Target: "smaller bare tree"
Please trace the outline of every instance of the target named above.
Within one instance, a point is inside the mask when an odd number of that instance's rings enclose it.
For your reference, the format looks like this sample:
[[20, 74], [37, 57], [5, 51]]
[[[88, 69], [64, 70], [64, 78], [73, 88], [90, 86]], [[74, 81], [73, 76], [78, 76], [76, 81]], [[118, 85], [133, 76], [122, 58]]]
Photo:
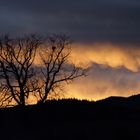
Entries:
[[41, 69], [42, 75], [42, 87], [40, 90], [38, 98], [38, 103], [43, 103], [47, 100], [48, 96], [48, 95], [52, 95], [53, 93], [57, 94], [59, 90], [60, 89], [62, 89], [66, 82], [67, 84], [71, 82], [75, 79], [79, 77], [84, 76], [86, 72], [86, 70], [73, 64], [70, 64], [69, 59], [69, 57], [71, 53], [71, 42], [69, 38], [67, 36], [63, 35], [54, 35], [50, 37], [49, 37], [44, 48], [43, 53], [41, 50], [41, 55], [42, 62], [43, 64]]
[[0, 78], [1, 82], [0, 89], [0, 101], [1, 105], [8, 105], [17, 104], [22, 106], [26, 106], [26, 101], [31, 93], [35, 91], [36, 90], [35, 85], [37, 81], [36, 81], [34, 77], [35, 75], [34, 69], [32, 65], [34, 61], [36, 53], [36, 51], [39, 46], [41, 42], [40, 38], [34, 35], [32, 35], [27, 37], [18, 39], [12, 39], [8, 36], [5, 36], [0, 38]]

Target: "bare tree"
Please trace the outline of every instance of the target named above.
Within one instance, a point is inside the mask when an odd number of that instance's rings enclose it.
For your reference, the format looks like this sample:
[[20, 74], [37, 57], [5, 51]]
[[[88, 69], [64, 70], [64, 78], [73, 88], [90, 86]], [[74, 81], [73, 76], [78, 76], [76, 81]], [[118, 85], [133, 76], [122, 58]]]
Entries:
[[8, 105], [17, 104], [22, 106], [26, 106], [26, 101], [31, 93], [37, 90], [36, 82], [37, 82], [34, 77], [35, 77], [35, 72], [32, 64], [33, 64], [35, 57], [37, 48], [38, 48], [41, 42], [39, 38], [34, 35], [32, 35], [27, 37], [18, 39], [12, 39], [8, 36], [1, 37], [0, 40], [0, 78], [1, 82], [0, 87], [0, 101], [1, 105], [5, 105], [4, 104]]
[[54, 35], [50, 37], [49, 37], [44, 48], [43, 53], [42, 50], [40, 54], [42, 61], [42, 66], [41, 70], [42, 76], [42, 87], [40, 90], [38, 98], [39, 102], [37, 103], [43, 103], [47, 100], [48, 96], [49, 95], [53, 93], [57, 94], [58, 90], [63, 88], [64, 85], [69, 83], [73, 81], [73, 80], [77, 78], [85, 75], [86, 70], [73, 64], [70, 64], [69, 59], [69, 57], [71, 53], [71, 46], [70, 48], [71, 43], [70, 39], [67, 36], [63, 35]]
[[[69, 57], [71, 53], [71, 44], [70, 40], [67, 36], [63, 35], [54, 35], [48, 38], [39, 50], [38, 48], [42, 43], [42, 39], [34, 35], [23, 38], [16, 39], [12, 39], [8, 36], [0, 37], [0, 102], [1, 106], [10, 105], [16, 105], [25, 106], [28, 102], [31, 95], [36, 98], [38, 103], [43, 103], [47, 100], [49, 95], [57, 95], [60, 90], [62, 90], [66, 83], [68, 84], [77, 78], [85, 75], [86, 70], [81, 67], [75, 65], [69, 61]], [[40, 53], [41, 62], [39, 67], [35, 67], [34, 61], [38, 53], [37, 48]]]

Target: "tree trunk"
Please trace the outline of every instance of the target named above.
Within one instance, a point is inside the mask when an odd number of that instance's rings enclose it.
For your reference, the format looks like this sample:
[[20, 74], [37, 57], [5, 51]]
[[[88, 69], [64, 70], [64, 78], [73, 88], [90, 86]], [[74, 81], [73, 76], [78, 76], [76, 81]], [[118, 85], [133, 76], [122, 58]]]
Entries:
[[23, 107], [25, 107], [25, 98], [23, 90], [21, 93], [21, 97], [20, 100], [21, 104], [19, 104]]

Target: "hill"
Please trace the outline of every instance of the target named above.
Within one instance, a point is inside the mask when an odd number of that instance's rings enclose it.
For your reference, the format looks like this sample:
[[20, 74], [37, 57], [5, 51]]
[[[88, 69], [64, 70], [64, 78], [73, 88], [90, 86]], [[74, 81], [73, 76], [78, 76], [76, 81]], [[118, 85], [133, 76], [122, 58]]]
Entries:
[[20, 139], [21, 140], [46, 140], [90, 140], [101, 140], [105, 139], [110, 140], [122, 140], [127, 139], [136, 140], [140, 140], [140, 95], [136, 95], [127, 98], [121, 97], [110, 97], [106, 99], [95, 102], [84, 101], [86, 100], [81, 101], [73, 99], [56, 100], [48, 101], [43, 105], [37, 106], [34, 105], [28, 106], [23, 109], [19, 108], [18, 106], [11, 108], [4, 109], [0, 109], [0, 139], [16, 140]]

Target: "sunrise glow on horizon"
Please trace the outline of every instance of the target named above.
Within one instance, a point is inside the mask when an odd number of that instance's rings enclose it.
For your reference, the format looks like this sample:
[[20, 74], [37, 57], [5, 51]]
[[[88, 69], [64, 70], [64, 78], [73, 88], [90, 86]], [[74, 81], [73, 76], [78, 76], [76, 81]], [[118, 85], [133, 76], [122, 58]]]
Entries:
[[73, 58], [75, 63], [76, 62], [84, 66], [89, 68], [88, 75], [87, 77], [81, 78], [79, 81], [78, 79], [67, 87], [68, 95], [66, 94], [68, 96], [78, 98], [78, 99], [97, 100], [103, 99], [110, 96], [123, 96], [125, 97], [130, 96], [135, 94], [139, 94], [140, 90], [140, 83], [139, 79], [140, 75], [139, 71], [140, 65], [140, 50], [137, 46], [125, 45], [123, 46], [118, 44], [106, 43], [96, 43], [94, 44], [88, 44], [84, 46], [83, 44], [79, 44], [73, 45], [72, 60]]
[[[75, 80], [71, 83], [65, 86], [63, 93], [60, 93], [59, 99], [60, 98], [73, 98], [90, 100], [94, 100], [94, 101], [106, 98], [110, 96], [123, 96], [125, 97], [130, 96], [135, 94], [139, 94], [140, 90], [139, 88], [140, 86], [140, 82], [138, 77], [140, 76], [139, 72], [140, 64], [140, 50], [137, 46], [133, 46], [133, 50], [131, 45], [128, 45], [124, 44], [124, 45], [112, 43], [98, 43], [86, 44], [74, 43], [72, 44], [71, 45], [72, 51], [70, 56], [68, 60], [68, 63], [74, 63], [84, 68], [88, 68], [87, 75], [86, 77], [83, 77]], [[38, 52], [35, 61], [35, 65], [37, 65], [41, 66], [40, 61], [41, 63]]]

